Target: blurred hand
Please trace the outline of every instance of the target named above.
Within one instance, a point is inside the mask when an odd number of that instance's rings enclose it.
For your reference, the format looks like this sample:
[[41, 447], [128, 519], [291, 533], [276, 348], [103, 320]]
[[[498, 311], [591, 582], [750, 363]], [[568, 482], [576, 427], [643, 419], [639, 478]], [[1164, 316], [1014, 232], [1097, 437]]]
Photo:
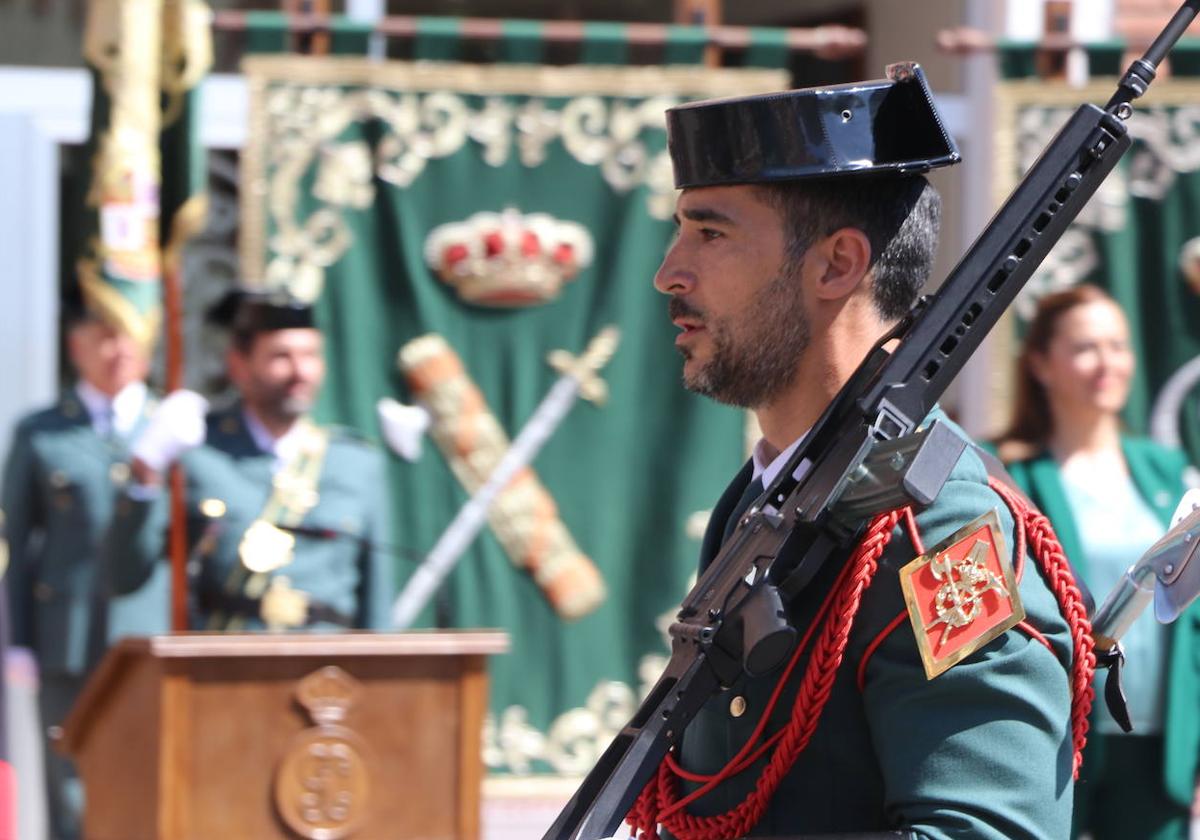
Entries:
[[156, 474], [160, 474], [183, 454], [203, 443], [206, 431], [205, 416], [208, 410], [208, 401], [198, 393], [186, 390], [177, 390], [166, 397], [159, 405], [143, 431], [131, 446], [131, 453], [134, 459], [134, 474], [139, 483], [155, 483]]
[[382, 436], [391, 450], [407, 461], [414, 462], [420, 458], [422, 436], [432, 421], [429, 413], [423, 406], [408, 406], [390, 398], [382, 398], [377, 403], [377, 415]]

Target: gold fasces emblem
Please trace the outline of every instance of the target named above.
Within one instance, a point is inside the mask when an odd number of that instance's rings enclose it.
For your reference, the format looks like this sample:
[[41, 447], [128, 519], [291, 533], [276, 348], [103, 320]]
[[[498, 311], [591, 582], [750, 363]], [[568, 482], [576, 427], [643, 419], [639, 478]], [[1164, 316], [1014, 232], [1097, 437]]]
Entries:
[[249, 571], [257, 573], [268, 573], [287, 565], [291, 562], [295, 541], [294, 536], [261, 519], [257, 519], [251, 524], [242, 537], [239, 547], [239, 556], [242, 563]]
[[260, 617], [270, 630], [286, 630], [304, 626], [307, 622], [309, 599], [307, 593], [291, 588], [289, 579], [284, 576], [275, 576], [260, 601]]
[[976, 519], [900, 570], [900, 582], [927, 677], [931, 679], [969, 656], [1025, 618], [1025, 611], [1021, 603], [1012, 564], [999, 524], [999, 514], [993, 510]]
[[969, 626], [981, 616], [984, 593], [997, 592], [1000, 598], [1009, 599], [1010, 595], [1001, 578], [987, 566], [989, 543], [977, 538], [966, 557], [956, 563], [946, 554], [939, 555], [930, 561], [930, 569], [934, 578], [942, 583], [934, 598], [934, 607], [937, 617], [930, 623], [930, 627], [942, 625], [944, 629], [937, 643], [937, 650], [941, 649], [952, 629]]
[[[505, 486], [488, 511], [492, 531], [514, 564], [531, 575], [558, 614], [571, 621], [590, 613], [603, 602], [606, 592], [604, 580], [596, 565], [580, 549], [559, 514], [556, 501], [540, 481], [532, 467], [527, 465]], [[465, 369], [460, 358], [441, 335], [428, 334], [412, 340], [401, 348], [398, 361], [414, 399], [425, 405], [433, 418], [429, 432], [464, 488], [472, 496], [482, 489], [512, 444], [484, 397]]]

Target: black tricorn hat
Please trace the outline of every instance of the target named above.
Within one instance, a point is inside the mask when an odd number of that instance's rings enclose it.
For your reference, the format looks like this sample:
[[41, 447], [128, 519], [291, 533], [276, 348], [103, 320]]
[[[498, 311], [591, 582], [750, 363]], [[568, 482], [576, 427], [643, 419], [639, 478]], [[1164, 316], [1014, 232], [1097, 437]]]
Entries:
[[294, 297], [283, 291], [271, 291], [234, 288], [227, 293], [207, 312], [206, 321], [226, 328], [236, 335], [247, 336], [269, 331], [298, 328], [315, 328], [315, 322], [311, 305]]
[[677, 188], [760, 183], [869, 174], [916, 174], [960, 161], [960, 154], [937, 112], [923, 72], [915, 62], [889, 65], [886, 79], [690, 103], [667, 110], [668, 140]]

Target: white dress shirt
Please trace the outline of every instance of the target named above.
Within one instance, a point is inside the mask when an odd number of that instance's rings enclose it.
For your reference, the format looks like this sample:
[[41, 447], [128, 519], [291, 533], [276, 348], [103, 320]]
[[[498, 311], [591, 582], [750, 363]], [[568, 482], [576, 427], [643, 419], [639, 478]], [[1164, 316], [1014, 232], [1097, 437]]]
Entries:
[[128, 438], [142, 416], [144, 411], [148, 393], [145, 383], [138, 381], [129, 384], [111, 398], [84, 380], [76, 384], [76, 392], [88, 413], [93, 428], [100, 437], [106, 437], [113, 433]]
[[273, 470], [276, 471], [295, 457], [303, 444], [304, 436], [301, 422], [295, 422], [283, 436], [275, 437], [247, 408], [242, 409], [243, 418], [252, 439], [261, 451], [273, 456], [274, 460]]
[[[773, 448], [764, 438], [760, 438], [753, 448], [752, 453], [753, 470], [752, 479], [761, 479], [764, 489], [772, 483], [782, 470], [790, 457], [807, 436], [807, 430], [780, 453], [772, 457]], [[800, 478], [807, 471], [809, 464], [806, 460], [799, 466], [794, 474], [795, 478]]]

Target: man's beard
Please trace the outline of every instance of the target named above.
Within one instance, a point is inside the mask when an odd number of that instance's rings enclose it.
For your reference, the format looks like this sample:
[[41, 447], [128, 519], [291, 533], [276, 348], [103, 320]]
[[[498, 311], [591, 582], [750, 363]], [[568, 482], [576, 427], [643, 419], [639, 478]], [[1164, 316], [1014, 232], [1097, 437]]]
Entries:
[[282, 423], [294, 421], [307, 414], [312, 410], [315, 400], [309, 396], [293, 395], [287, 393], [287, 385], [275, 386], [262, 383], [258, 387], [251, 400], [255, 409], [273, 421]]
[[[741, 314], [721, 319], [704, 319], [703, 325], [711, 340], [712, 356], [708, 362], [689, 374], [685, 365], [684, 384], [688, 389], [726, 404], [751, 409], [770, 404], [796, 380], [798, 360], [810, 342], [810, 326], [794, 276], [786, 271], [773, 280]], [[678, 298], [672, 298], [668, 307], [672, 318], [685, 315], [705, 316]], [[680, 350], [687, 360], [692, 357], [686, 346]]]

